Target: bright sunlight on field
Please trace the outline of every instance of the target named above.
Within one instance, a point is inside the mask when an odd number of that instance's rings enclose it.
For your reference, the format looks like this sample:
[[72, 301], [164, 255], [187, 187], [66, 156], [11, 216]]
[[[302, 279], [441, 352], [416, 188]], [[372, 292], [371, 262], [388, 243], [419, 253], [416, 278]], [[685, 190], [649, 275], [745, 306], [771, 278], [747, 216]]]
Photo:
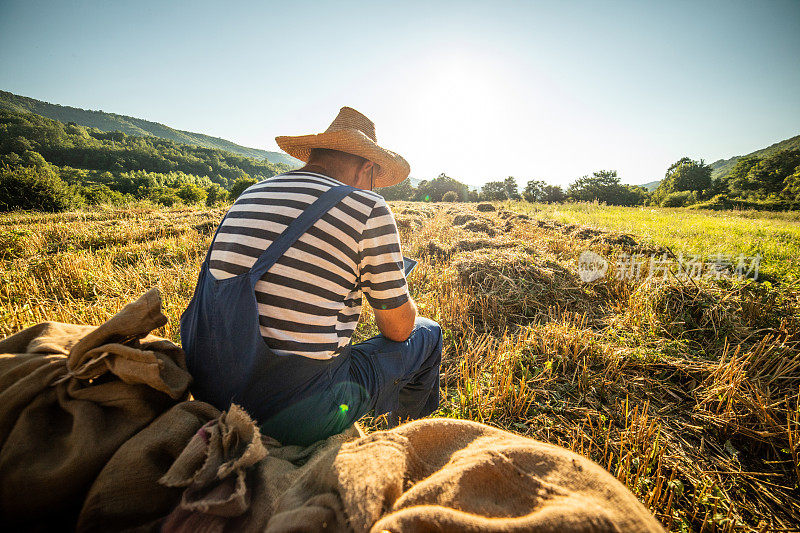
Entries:
[[[439, 321], [445, 331], [441, 416], [476, 420], [570, 448], [598, 462], [629, 487], [671, 531], [716, 531], [784, 529], [800, 524], [800, 295], [796, 257], [800, 249], [800, 225], [797, 216], [636, 208], [614, 208], [589, 204], [549, 206], [519, 203], [485, 204], [428, 204], [399, 202], [393, 205], [406, 253], [421, 262], [408, 281], [421, 313]], [[56, 214], [11, 213], [0, 218], [0, 337], [45, 320], [99, 324], [151, 287], [159, 286], [170, 323], [156, 333], [178, 341], [178, 318], [193, 292], [197, 272], [223, 209], [142, 207]], [[580, 252], [591, 251], [611, 262], [624, 254], [663, 255], [667, 246], [674, 253], [762, 254], [761, 270], [772, 283], [739, 280], [727, 269], [710, 278], [691, 279], [677, 275], [647, 280], [647, 264], [638, 277], [618, 278], [612, 268], [591, 283], [582, 281], [577, 262]], [[368, 312], [356, 332], [356, 341], [378, 332]], [[367, 429], [382, 427], [385, 421], [364, 419]]]
[[760, 278], [772, 281], [779, 280], [796, 285], [800, 280], [800, 212], [780, 212], [770, 213], [751, 211], [698, 211], [676, 208], [634, 207], [619, 207], [588, 203], [541, 205], [532, 208], [541, 210], [541, 215], [561, 222], [590, 225], [603, 229], [635, 234], [645, 242], [671, 247], [676, 251], [708, 255], [718, 253], [733, 255], [744, 254], [750, 256], [759, 254], [763, 257]]

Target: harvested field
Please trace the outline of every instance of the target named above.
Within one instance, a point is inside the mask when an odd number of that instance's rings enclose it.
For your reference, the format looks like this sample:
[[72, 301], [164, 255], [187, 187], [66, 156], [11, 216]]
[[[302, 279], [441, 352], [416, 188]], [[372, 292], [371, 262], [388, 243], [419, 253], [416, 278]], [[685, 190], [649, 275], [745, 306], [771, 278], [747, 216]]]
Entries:
[[[796, 282], [797, 267], [785, 263], [781, 245], [768, 235], [763, 242], [746, 241], [763, 252], [769, 283], [738, 279], [729, 268], [697, 280], [678, 270], [655, 275], [656, 264], [644, 262], [634, 276], [622, 275], [620, 257], [691, 253], [696, 226], [686, 226], [673, 215], [671, 227], [650, 231], [639, 218], [616, 222], [605, 207], [563, 208], [525, 204], [425, 204], [400, 202], [393, 205], [406, 253], [420, 262], [408, 281], [421, 313], [440, 322], [445, 332], [441, 410], [437, 416], [472, 419], [570, 448], [598, 462], [629, 487], [670, 531], [796, 531], [800, 520], [800, 289]], [[178, 319], [192, 293], [200, 264], [223, 209], [110, 209], [54, 215], [23, 213], [0, 216], [0, 337], [44, 320], [99, 324], [152, 286], [160, 287], [170, 324], [156, 333], [178, 341]], [[589, 251], [609, 260], [604, 277], [584, 282], [578, 257]], [[377, 333], [372, 315], [365, 311], [355, 341]], [[768, 220], [776, 232], [799, 233], [797, 220]], [[721, 234], [731, 219], [709, 214], [709, 227]], [[673, 210], [642, 214], [662, 225]], [[383, 420], [366, 418], [367, 428], [381, 428]]]

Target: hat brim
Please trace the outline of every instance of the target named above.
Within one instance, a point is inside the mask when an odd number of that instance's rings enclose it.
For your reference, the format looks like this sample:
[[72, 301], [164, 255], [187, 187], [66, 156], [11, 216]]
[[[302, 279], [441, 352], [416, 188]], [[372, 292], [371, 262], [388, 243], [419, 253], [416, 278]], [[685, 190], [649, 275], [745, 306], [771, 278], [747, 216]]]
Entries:
[[347, 129], [323, 133], [299, 136], [280, 136], [275, 139], [279, 147], [290, 155], [304, 162], [308, 161], [310, 151], [315, 148], [322, 148], [340, 151], [360, 156], [379, 165], [380, 169], [375, 178], [374, 187], [386, 187], [400, 183], [407, 178], [410, 172], [410, 167], [408, 163], [402, 156], [379, 146], [362, 132], [355, 129]]

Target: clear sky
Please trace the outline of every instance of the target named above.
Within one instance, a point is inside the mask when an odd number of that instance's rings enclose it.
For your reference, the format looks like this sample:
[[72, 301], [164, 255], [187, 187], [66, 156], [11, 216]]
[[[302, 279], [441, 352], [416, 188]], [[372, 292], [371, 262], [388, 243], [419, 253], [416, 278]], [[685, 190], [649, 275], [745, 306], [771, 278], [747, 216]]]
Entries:
[[72, 1], [0, 0], [0, 89], [55, 103], [136, 116], [181, 129], [222, 137], [247, 146], [277, 150], [273, 137], [323, 131], [343, 104], [357, 108], [376, 122], [379, 143], [406, 156], [416, 178], [431, 178], [442, 172], [473, 185], [512, 175], [522, 184], [534, 178], [562, 185], [597, 169], [617, 169], [623, 182], [641, 183], [662, 178], [667, 166], [684, 155], [709, 161], [749, 152], [800, 133], [800, 1], [515, 2], [421, 1], [250, 2], [226, 1]]

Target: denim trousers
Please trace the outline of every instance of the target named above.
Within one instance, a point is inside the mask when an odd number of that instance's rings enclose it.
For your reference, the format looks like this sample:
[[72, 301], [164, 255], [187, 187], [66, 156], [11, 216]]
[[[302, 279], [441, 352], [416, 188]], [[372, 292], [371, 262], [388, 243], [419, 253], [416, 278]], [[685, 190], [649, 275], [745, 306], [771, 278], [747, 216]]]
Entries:
[[361, 343], [352, 345], [348, 354], [339, 356], [345, 358], [331, 373], [329, 385], [263, 421], [261, 427], [262, 433], [273, 437], [285, 444], [307, 445], [340, 432], [371, 411], [377, 416], [388, 414], [390, 425], [430, 415], [439, 408], [439, 377], [442, 349], [442, 334], [440, 326], [430, 319], [417, 318], [411, 336], [405, 342], [396, 342], [379, 335]]
[[363, 388], [355, 397], [355, 421], [371, 410], [375, 415], [390, 414], [389, 421], [391, 426], [400, 421], [424, 417], [436, 411], [439, 405], [439, 379], [442, 348], [442, 335], [440, 326], [432, 320], [420, 317], [416, 319], [414, 328], [409, 338], [403, 342], [392, 341], [380, 335], [353, 346], [351, 351], [350, 380]]

